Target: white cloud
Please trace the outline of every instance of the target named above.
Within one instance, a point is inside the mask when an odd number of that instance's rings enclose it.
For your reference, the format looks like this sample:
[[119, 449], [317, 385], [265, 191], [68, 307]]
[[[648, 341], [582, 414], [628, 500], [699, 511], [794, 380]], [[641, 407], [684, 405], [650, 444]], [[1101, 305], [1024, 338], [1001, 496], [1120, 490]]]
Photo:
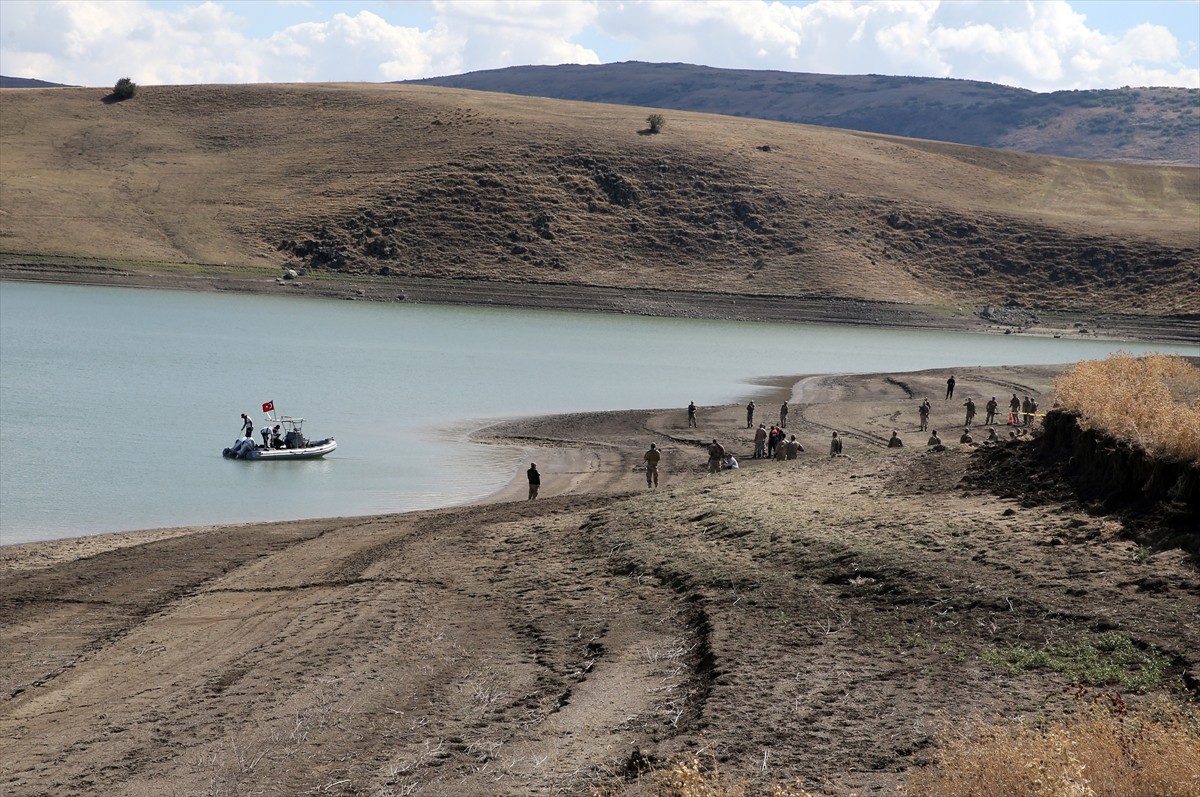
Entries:
[[[0, 73], [104, 87], [125, 74], [144, 84], [270, 81], [383, 81], [439, 75], [522, 64], [599, 63], [603, 60], [677, 61], [723, 67], [847, 74], [871, 73], [954, 77], [1005, 83], [1040, 90], [1147, 85], [1200, 85], [1195, 40], [1180, 41], [1164, 27], [1142, 23], [1114, 37], [1094, 29], [1064, 0], [959, 0], [821, 0], [801, 7], [768, 0], [435, 0], [423, 7], [432, 14], [406, 26], [390, 20], [413, 8], [386, 3], [347, 2], [334, 7], [305, 0], [277, 0], [269, 6], [223, 0], [152, 5], [144, 0], [1, 0], [0, 5]], [[273, 33], [251, 36], [250, 14], [259, 31], [273, 21]], [[281, 23], [299, 11], [308, 22]]]

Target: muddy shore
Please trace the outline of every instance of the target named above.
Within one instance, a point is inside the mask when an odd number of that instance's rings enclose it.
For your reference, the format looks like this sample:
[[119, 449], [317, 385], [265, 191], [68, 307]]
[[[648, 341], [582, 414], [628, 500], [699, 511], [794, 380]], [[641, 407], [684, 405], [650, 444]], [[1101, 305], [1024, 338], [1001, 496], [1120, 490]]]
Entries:
[[590, 286], [419, 278], [343, 276], [331, 272], [292, 278], [219, 266], [142, 267], [135, 264], [112, 265], [67, 259], [0, 254], [0, 280], [14, 280], [175, 290], [227, 291], [269, 295], [289, 295], [362, 301], [399, 302], [617, 313], [716, 320], [844, 324], [1054, 337], [1183, 342], [1200, 341], [1200, 317], [1100, 313], [1066, 309], [1051, 310], [1017, 307], [935, 307], [824, 296], [810, 298], [614, 288]]
[[[1200, 578], [1195, 559], [1176, 549], [1153, 550], [1129, 538], [1120, 519], [1066, 498], [1002, 498], [974, 479], [976, 448], [957, 445], [965, 397], [1045, 396], [1056, 367], [957, 368], [955, 400], [944, 400], [946, 372], [806, 377], [759, 402], [755, 422], [777, 422], [780, 402], [790, 399], [788, 426], [806, 448], [796, 461], [754, 460], [744, 406], [700, 407], [695, 429], [681, 410], [623, 411], [529, 419], [488, 427], [477, 438], [526, 445], [544, 473], [542, 498], [528, 502], [518, 481], [483, 504], [420, 513], [140, 532], [0, 548], [0, 790], [14, 794], [220, 794], [467, 795], [585, 794], [614, 783], [634, 795], [638, 767], [693, 753], [746, 780], [799, 780], [817, 793], [894, 794], [906, 768], [926, 760], [940, 725], [961, 719], [1051, 715], [1085, 701], [1062, 674], [1042, 670], [1010, 674], [987, 665], [983, 654], [1009, 645], [1040, 645], [1116, 631], [1170, 663], [1159, 691], [1194, 690], [1200, 666]], [[947, 449], [931, 451], [917, 428], [916, 402], [928, 396]], [[703, 444], [715, 438], [740, 457], [740, 469], [708, 475]], [[647, 489], [642, 454], [651, 441], [664, 451], [660, 487]], [[829, 458], [832, 429], [845, 440], [845, 457]], [[893, 429], [906, 446], [885, 447]]]

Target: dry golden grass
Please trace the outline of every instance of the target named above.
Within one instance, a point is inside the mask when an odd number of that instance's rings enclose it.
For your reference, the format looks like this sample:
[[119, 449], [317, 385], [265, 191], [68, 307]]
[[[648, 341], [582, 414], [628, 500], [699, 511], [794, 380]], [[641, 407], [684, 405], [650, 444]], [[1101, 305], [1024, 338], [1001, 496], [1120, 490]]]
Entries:
[[[1193, 221], [1200, 212], [1200, 170], [1081, 161], [750, 119], [671, 111], [662, 135], [643, 135], [647, 109], [405, 85], [308, 84], [142, 87], [134, 101], [105, 105], [106, 89], [0, 90], [0, 254], [72, 257], [114, 262], [195, 263], [255, 269], [272, 276], [281, 266], [309, 266], [390, 279], [418, 277], [817, 297], [833, 296], [954, 307], [1013, 302], [1026, 306], [1162, 315], [1200, 311], [1200, 287], [1191, 276], [1200, 261]], [[331, 258], [315, 260], [313, 241]]]
[[1041, 729], [1021, 723], [960, 727], [942, 738], [933, 765], [909, 771], [908, 792], [913, 797], [962, 797], [966, 795], [986, 795], [990, 797], [1194, 797], [1200, 793], [1200, 718], [1194, 708], [1163, 702], [1137, 715], [1127, 714], [1118, 699], [1106, 706], [1093, 705], [1088, 711]]
[[[905, 794], [912, 797], [1192, 797], [1200, 793], [1200, 716], [1194, 707], [1162, 701], [1134, 715], [1118, 695], [1108, 695], [1080, 713], [1041, 728], [1020, 722], [999, 725], [977, 723], [955, 726], [940, 736], [932, 764], [909, 770]], [[692, 756], [651, 774], [640, 797], [814, 797], [797, 784], [779, 783], [760, 786], [739, 778], [727, 779]], [[598, 789], [596, 797], [610, 797], [624, 793], [619, 789]]]
[[1115, 437], [1138, 445], [1153, 455], [1174, 460], [1200, 460], [1200, 370], [1179, 356], [1159, 355], [1136, 357], [1125, 354], [1117, 354], [1103, 360], [1081, 362], [1055, 382], [1054, 390], [1058, 404], [1067, 410], [1079, 413], [1084, 427], [1099, 429]]

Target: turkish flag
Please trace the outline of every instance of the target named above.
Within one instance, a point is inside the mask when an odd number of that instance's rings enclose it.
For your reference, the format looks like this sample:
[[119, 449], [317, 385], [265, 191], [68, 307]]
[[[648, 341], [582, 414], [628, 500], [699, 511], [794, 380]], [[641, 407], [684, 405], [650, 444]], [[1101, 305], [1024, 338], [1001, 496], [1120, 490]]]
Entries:
[[273, 401], [269, 401], [262, 404], [262, 412], [267, 413], [273, 411], [274, 407]]

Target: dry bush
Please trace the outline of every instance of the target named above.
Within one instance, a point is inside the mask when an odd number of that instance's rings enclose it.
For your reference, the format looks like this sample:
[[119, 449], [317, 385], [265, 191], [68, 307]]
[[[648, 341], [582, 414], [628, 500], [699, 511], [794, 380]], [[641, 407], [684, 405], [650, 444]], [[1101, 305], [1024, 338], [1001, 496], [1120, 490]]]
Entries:
[[[707, 768], [695, 756], [674, 762], [670, 767], [653, 771], [648, 777], [648, 784], [645, 790], [638, 791], [639, 797], [816, 797], [809, 792], [795, 785], [779, 783], [765, 786], [756, 786], [743, 779], [723, 777], [716, 767]], [[613, 797], [622, 791], [620, 786], [599, 789], [595, 793], [596, 797]]]
[[959, 728], [940, 739], [934, 763], [908, 772], [908, 794], [914, 797], [961, 797], [965, 795], [988, 795], [992, 797], [1196, 797], [1200, 792], [1200, 717], [1194, 708], [1163, 702], [1137, 715], [1127, 714], [1120, 702], [1092, 706], [1080, 714], [1041, 729], [1017, 722], [1009, 725], [975, 725]]
[[1083, 427], [1097, 429], [1140, 446], [1152, 455], [1171, 460], [1200, 460], [1200, 370], [1180, 357], [1169, 355], [1132, 356], [1127, 354], [1117, 354], [1102, 360], [1080, 362], [1054, 384], [1056, 400], [1062, 408], [1079, 413]]

